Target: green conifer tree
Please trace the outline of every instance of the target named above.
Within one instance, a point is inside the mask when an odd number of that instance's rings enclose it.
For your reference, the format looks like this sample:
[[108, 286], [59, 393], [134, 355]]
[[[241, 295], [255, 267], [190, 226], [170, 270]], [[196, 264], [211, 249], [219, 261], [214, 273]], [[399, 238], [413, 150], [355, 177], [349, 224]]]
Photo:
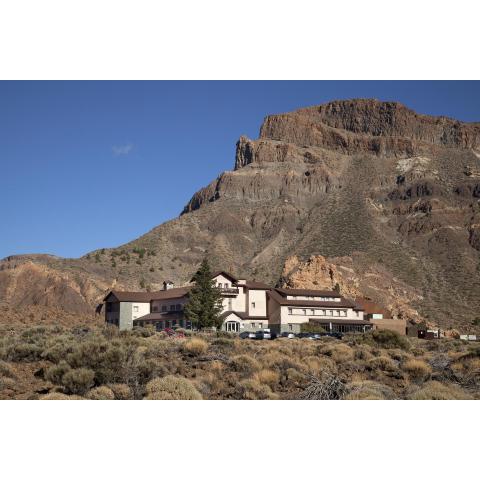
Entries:
[[200, 329], [215, 327], [220, 328], [223, 320], [219, 317], [222, 311], [222, 299], [221, 294], [211, 277], [212, 275], [208, 261], [204, 259], [199, 269], [193, 278], [195, 284], [189, 293], [189, 299], [185, 307], [185, 316], [191, 322], [193, 327]]

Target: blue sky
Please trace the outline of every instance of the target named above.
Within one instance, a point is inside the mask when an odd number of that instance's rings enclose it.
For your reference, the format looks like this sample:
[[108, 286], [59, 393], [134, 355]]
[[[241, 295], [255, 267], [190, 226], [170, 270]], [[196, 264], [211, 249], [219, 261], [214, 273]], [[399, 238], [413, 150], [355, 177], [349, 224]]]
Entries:
[[400, 101], [421, 113], [450, 116], [466, 121], [480, 121], [480, 82], [394, 82], [390, 81], [300, 82], [124, 82], [0, 82], [0, 164], [1, 168], [0, 211], [2, 222], [0, 241], [0, 257], [21, 253], [47, 253], [70, 257], [80, 256], [96, 248], [117, 246], [141, 235], [160, 223], [177, 216], [194, 192], [233, 166], [236, 140], [243, 134], [256, 139], [263, 116], [338, 99], [365, 97]]

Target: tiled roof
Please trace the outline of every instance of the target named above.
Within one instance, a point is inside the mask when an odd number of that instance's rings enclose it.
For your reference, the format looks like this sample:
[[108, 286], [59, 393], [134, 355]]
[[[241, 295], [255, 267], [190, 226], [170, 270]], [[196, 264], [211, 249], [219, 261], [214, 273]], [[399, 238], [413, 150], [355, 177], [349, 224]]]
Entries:
[[187, 295], [191, 287], [180, 287], [152, 292], [140, 292], [122, 291], [112, 290], [104, 299], [105, 302], [112, 294], [119, 302], [140, 302], [148, 303], [153, 300], [163, 300], [181, 298]]

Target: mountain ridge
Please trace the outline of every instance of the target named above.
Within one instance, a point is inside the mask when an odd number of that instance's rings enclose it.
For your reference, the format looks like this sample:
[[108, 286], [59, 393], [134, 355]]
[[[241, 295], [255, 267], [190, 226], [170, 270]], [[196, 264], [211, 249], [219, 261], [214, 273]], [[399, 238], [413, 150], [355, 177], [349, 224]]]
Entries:
[[[9, 292], [7, 302], [27, 304], [31, 295], [21, 295], [22, 283], [13, 288], [13, 271], [30, 263], [44, 265], [46, 275], [56, 286], [48, 302], [73, 297], [65, 307], [89, 311], [108, 288], [159, 288], [166, 277], [180, 284], [188, 281], [203, 257], [208, 256], [214, 267], [273, 284], [290, 282], [284, 275], [284, 267], [293, 256], [307, 264], [312, 257], [322, 257], [340, 267], [342, 259], [361, 284], [358, 290], [387, 304], [391, 301], [379, 282], [375, 291], [367, 281], [375, 274], [392, 285], [396, 296], [411, 296], [411, 310], [418, 311], [418, 318], [427, 318], [445, 327], [469, 324], [480, 307], [480, 175], [480, 123], [418, 114], [397, 102], [358, 99], [331, 102], [286, 113], [266, 116], [256, 141], [242, 135], [237, 143], [233, 170], [223, 172], [208, 185], [193, 194], [179, 216], [160, 225], [133, 241], [116, 248], [96, 250], [79, 259], [12, 257], [0, 261], [0, 293]], [[35, 301], [42, 303], [42, 292], [36, 292]], [[61, 296], [58, 290], [61, 284], [65, 290]]]

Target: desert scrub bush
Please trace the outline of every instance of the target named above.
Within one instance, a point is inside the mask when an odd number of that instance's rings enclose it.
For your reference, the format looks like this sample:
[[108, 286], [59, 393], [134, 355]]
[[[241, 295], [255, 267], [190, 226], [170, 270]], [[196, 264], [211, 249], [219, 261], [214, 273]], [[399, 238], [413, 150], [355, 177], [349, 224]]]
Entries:
[[16, 382], [13, 378], [5, 376], [0, 376], [0, 390], [15, 388]]
[[427, 363], [422, 360], [416, 359], [410, 359], [405, 362], [402, 366], [403, 371], [405, 371], [411, 378], [415, 380], [420, 381], [424, 380], [430, 376], [431, 372], [431, 368]]
[[82, 395], [92, 387], [94, 383], [95, 373], [93, 370], [84, 368], [79, 368], [77, 369], [72, 369], [68, 371], [64, 374], [62, 378], [61, 383], [69, 393]]
[[64, 374], [71, 370], [71, 368], [66, 361], [62, 360], [58, 365], [54, 365], [49, 368], [45, 373], [45, 379], [56, 385], [61, 385]]
[[373, 346], [377, 346], [388, 349], [393, 348], [399, 348], [407, 351], [412, 347], [409, 341], [406, 337], [401, 335], [396, 332], [389, 330], [374, 330], [361, 335], [357, 335], [350, 340], [354, 343], [365, 343]]
[[273, 400], [280, 397], [272, 391], [270, 387], [267, 384], [263, 384], [253, 378], [251, 379], [246, 379], [240, 382], [239, 387], [240, 398], [248, 400], [264, 400], [268, 399]]
[[394, 392], [387, 386], [383, 384], [367, 380], [362, 381], [358, 381], [347, 384], [344, 399], [349, 400], [377, 400], [392, 399], [396, 398]]
[[226, 349], [231, 349], [234, 347], [235, 343], [234, 339], [230, 338], [220, 337], [219, 338], [215, 338], [211, 343], [212, 346], [217, 346], [222, 347]]
[[312, 377], [310, 378], [310, 382], [304, 390], [300, 394], [297, 398], [307, 400], [325, 400], [340, 399], [343, 397], [345, 390], [345, 386], [343, 381], [338, 376], [329, 374], [324, 371], [320, 378]]
[[42, 347], [32, 343], [15, 343], [7, 352], [7, 358], [12, 361], [17, 362], [21, 361], [30, 362], [38, 361], [41, 357]]
[[397, 365], [395, 361], [393, 361], [390, 357], [384, 356], [378, 356], [380, 357], [375, 357], [367, 361], [366, 365], [369, 370], [380, 370], [389, 372], [393, 372], [397, 369]]
[[354, 359], [354, 350], [349, 346], [343, 343], [330, 343], [319, 348], [319, 353], [326, 355], [332, 358], [335, 362], [340, 363], [346, 362]]
[[162, 378], [156, 378], [147, 383], [146, 388], [147, 396], [144, 398], [151, 400], [201, 400], [202, 396], [191, 382], [186, 378], [169, 375]]
[[283, 373], [280, 381], [282, 385], [288, 389], [291, 388], [300, 388], [305, 387], [308, 380], [306, 375], [302, 372], [294, 368], [289, 368]]
[[103, 385], [92, 389], [86, 394], [86, 398], [90, 400], [114, 400], [115, 398], [114, 392], [108, 387]]
[[52, 392], [47, 394], [40, 397], [40, 400], [83, 400], [84, 398], [80, 396], [76, 395], [68, 395], [58, 392]]
[[480, 358], [466, 356], [461, 357], [451, 365], [451, 369], [456, 380], [460, 382], [463, 386], [476, 387], [480, 386]]
[[277, 384], [279, 380], [279, 373], [272, 370], [266, 369], [262, 369], [254, 374], [253, 379], [260, 383], [261, 384], [265, 384], [271, 387], [272, 388]]
[[259, 362], [254, 358], [250, 356], [245, 354], [235, 356], [231, 358], [230, 364], [233, 370], [238, 372], [248, 374], [260, 370], [261, 366]]
[[322, 372], [326, 372], [334, 375], [337, 371], [337, 366], [335, 362], [332, 358], [323, 356], [308, 356], [303, 359], [303, 362], [307, 368], [309, 373], [316, 375]]
[[368, 345], [359, 345], [354, 348], [354, 356], [355, 360], [363, 360], [367, 361], [373, 358], [374, 357], [371, 351], [371, 347]]
[[208, 348], [208, 343], [202, 339], [197, 337], [193, 337], [188, 340], [184, 343], [182, 347], [184, 352], [191, 355], [200, 355], [206, 352]]
[[437, 381], [429, 381], [408, 396], [409, 399], [416, 400], [452, 400], [471, 399], [471, 396], [460, 388], [456, 386], [443, 384]]
[[133, 399], [133, 393], [131, 388], [126, 384], [117, 383], [115, 384], [109, 384], [108, 386], [113, 393], [116, 400], [126, 400]]
[[53, 338], [48, 340], [42, 353], [42, 358], [46, 359], [54, 363], [58, 363], [74, 350], [76, 343], [72, 336], [63, 335], [61, 336], [56, 336]]
[[0, 361], [0, 376], [5, 377], [7, 377], [12, 379], [16, 378], [16, 375], [14, 369], [7, 363], [3, 361]]

